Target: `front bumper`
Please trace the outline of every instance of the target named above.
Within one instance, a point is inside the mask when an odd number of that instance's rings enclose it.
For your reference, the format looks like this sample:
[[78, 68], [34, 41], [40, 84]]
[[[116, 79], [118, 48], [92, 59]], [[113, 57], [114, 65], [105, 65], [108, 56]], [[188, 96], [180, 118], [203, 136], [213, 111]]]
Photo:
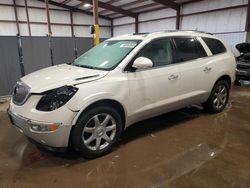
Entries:
[[239, 80], [250, 80], [250, 70], [239, 70], [239, 68], [236, 72], [236, 79]]
[[61, 124], [58, 128], [58, 129], [54, 131], [40, 132], [33, 131], [30, 126], [32, 124], [43, 124], [41, 125], [47, 124], [51, 124], [48, 122], [44, 122], [34, 121], [21, 116], [12, 111], [8, 110], [8, 112], [10, 119], [11, 123], [17, 127], [21, 133], [22, 133], [29, 138], [41, 145], [49, 149], [50, 148], [66, 148], [68, 145], [69, 138], [72, 125], [65, 125]]

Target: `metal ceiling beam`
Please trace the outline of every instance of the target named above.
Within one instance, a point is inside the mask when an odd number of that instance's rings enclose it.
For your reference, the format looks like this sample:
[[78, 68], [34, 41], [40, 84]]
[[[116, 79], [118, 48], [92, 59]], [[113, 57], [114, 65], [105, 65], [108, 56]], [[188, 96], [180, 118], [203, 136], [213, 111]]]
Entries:
[[74, 8], [77, 8], [85, 4], [85, 2], [82, 2], [74, 6]]
[[[156, 6], [158, 6], [159, 9], [159, 4], [157, 3], [151, 3], [149, 4], [148, 4], [140, 6], [130, 9], [128, 10], [132, 11], [137, 10], [150, 8]], [[117, 15], [117, 13], [109, 13], [111, 14], [107, 14], [104, 16], [112, 17]], [[164, 8], [166, 8], [165, 6]], [[137, 13], [138, 15], [138, 12]]]
[[70, 3], [69, 2], [73, 0], [63, 0], [65, 1], [61, 2], [62, 6], [64, 4]]
[[[49, 0], [48, 3], [52, 5], [56, 6], [70, 10], [74, 12], [78, 12], [89, 15], [93, 16], [93, 13], [85, 11], [85, 10], [80, 9], [72, 7], [67, 5], [63, 5], [57, 2]], [[111, 20], [111, 18], [105, 16], [99, 15], [99, 17], [107, 20]], [[46, 1], [44, 0], [36, 0], [44, 3]]]
[[[137, 14], [121, 8], [105, 3], [101, 1], [98, 2], [99, 7], [105, 9], [115, 12], [131, 17], [136, 18], [137, 16]], [[93, 5], [92, 0], [78, 0], [81, 1], [85, 1], [90, 4]]]
[[[137, 4], [149, 1], [150, 0], [139, 0], [135, 1], [128, 3], [120, 5], [119, 6], [120, 8], [124, 8], [124, 7], [137, 5]], [[109, 11], [107, 10], [102, 10], [104, 11], [100, 11], [99, 14], [107, 13]], [[140, 8], [139, 6], [138, 8]]]
[[192, 1], [182, 2], [181, 5], [183, 5], [193, 3], [203, 1], [205, 0], [190, 0]]
[[175, 10], [179, 10], [180, 8], [180, 4], [174, 2], [169, 0], [152, 0], [154, 1], [161, 4], [166, 6]]
[[[166, 7], [157, 7], [155, 8], [144, 10], [137, 12], [138, 15], [144, 13], [146, 13], [154, 11], [162, 10], [168, 8]], [[125, 16], [114, 16], [116, 17], [112, 17], [112, 19], [116, 19], [124, 17]], [[105, 16], [107, 16], [106, 14]]]
[[[153, 11], [156, 11], [168, 8], [169, 7], [164, 6], [166, 7], [159, 7], [146, 10], [144, 10], [137, 12], [137, 14], [146, 13]], [[192, 3], [204, 1], [205, 0], [191, 0], [193, 1], [189, 1], [181, 3], [181, 5], [189, 4]], [[114, 19], [125, 17], [123, 16], [116, 16], [118, 17], [113, 17], [113, 19], [116, 18]]]
[[180, 11], [181, 5], [174, 2], [170, 0], [153, 0], [156, 2], [166, 6], [166, 7], [171, 8], [175, 10], [176, 10], [176, 29], [179, 30], [180, 28], [180, 18], [181, 20], [180, 15]]
[[158, 8], [154, 8], [146, 10], [139, 11], [138, 14], [150, 12], [160, 10], [168, 8], [166, 7], [156, 7]]
[[[110, 0], [104, 3], [109, 4], [115, 3], [120, 1], [122, 0]], [[92, 10], [92, 6], [91, 8], [86, 9], [87, 11]], [[100, 15], [100, 12], [99, 13]]]

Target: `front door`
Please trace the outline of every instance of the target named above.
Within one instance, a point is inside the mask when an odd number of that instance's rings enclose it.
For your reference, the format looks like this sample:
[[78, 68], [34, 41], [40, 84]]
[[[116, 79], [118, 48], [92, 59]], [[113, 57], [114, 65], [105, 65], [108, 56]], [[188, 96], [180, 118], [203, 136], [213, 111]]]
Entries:
[[130, 108], [129, 110], [132, 115], [129, 119], [132, 121], [136, 121], [140, 120], [166, 112], [174, 109], [178, 106], [180, 91], [179, 74], [179, 70], [178, 65], [174, 64], [173, 49], [172, 40], [168, 38], [154, 40], [143, 48], [134, 59], [138, 57], [145, 57], [150, 59], [153, 63], [153, 67], [148, 69], [141, 70], [137, 70], [133, 72], [127, 72], [128, 77], [130, 96]]

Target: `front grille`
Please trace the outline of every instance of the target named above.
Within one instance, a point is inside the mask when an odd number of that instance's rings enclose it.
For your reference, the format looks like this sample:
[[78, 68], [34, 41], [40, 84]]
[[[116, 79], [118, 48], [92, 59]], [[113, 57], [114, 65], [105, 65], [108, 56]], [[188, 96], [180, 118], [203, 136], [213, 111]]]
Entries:
[[25, 103], [28, 98], [30, 94], [30, 88], [24, 83], [20, 81], [18, 81], [15, 86], [14, 89], [12, 96], [13, 102], [13, 103], [17, 105], [21, 105]]
[[242, 70], [250, 70], [250, 66], [249, 65], [241, 64], [237, 64], [237, 69]]

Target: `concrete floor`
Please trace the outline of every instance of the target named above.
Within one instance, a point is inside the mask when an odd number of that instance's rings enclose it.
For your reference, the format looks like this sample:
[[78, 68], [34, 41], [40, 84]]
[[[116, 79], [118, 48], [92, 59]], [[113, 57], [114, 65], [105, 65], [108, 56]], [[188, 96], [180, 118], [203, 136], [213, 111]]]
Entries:
[[192, 107], [174, 112], [139, 123], [133, 126], [126, 131], [123, 137], [119, 148], [106, 156], [93, 160], [86, 160], [77, 156], [73, 153], [57, 154], [38, 150], [34, 145], [30, 144], [24, 136], [11, 125], [5, 111], [9, 103], [4, 103], [0, 105], [0, 187], [97, 187], [130, 187], [168, 187], [181, 188], [195, 187], [246, 188], [250, 187], [250, 88], [238, 87], [234, 87], [228, 107], [223, 113], [212, 115], [207, 114], [197, 107]]

